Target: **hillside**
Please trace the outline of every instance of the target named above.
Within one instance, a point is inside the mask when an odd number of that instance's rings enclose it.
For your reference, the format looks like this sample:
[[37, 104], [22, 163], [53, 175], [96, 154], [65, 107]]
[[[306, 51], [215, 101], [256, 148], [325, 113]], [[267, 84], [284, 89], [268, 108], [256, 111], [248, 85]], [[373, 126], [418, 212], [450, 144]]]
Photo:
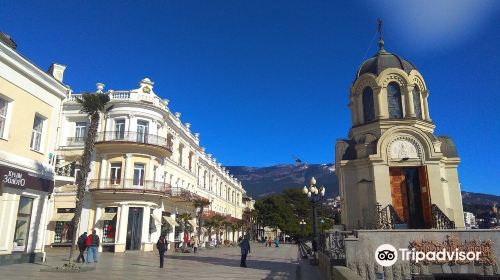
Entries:
[[[338, 195], [338, 182], [334, 164], [301, 164], [286, 164], [264, 167], [226, 166], [226, 168], [236, 177], [241, 180], [247, 191], [247, 194], [255, 199], [274, 194], [279, 193], [286, 188], [300, 188], [308, 184], [308, 180], [313, 176], [317, 179], [318, 184], [325, 186], [327, 189], [327, 196], [332, 197]], [[462, 191], [463, 204], [489, 206], [497, 202], [500, 206], [500, 196]]]

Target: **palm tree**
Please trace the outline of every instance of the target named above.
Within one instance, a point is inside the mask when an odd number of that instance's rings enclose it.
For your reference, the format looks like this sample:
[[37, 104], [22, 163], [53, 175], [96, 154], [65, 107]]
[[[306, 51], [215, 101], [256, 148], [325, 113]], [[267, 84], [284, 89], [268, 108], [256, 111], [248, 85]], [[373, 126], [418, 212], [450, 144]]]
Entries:
[[113, 107], [109, 106], [106, 110], [107, 104], [110, 100], [109, 96], [100, 92], [94, 94], [88, 93], [82, 94], [81, 98], [76, 97], [76, 101], [82, 106], [81, 112], [87, 114], [90, 118], [90, 124], [83, 153], [80, 160], [81, 167], [80, 171], [77, 175], [76, 182], [77, 186], [76, 203], [75, 215], [72, 221], [73, 225], [73, 236], [72, 240], [73, 244], [70, 249], [69, 264], [73, 264], [73, 255], [76, 244], [78, 223], [80, 223], [81, 213], [86, 192], [86, 186], [92, 157], [95, 147], [95, 141], [100, 120], [101, 114], [105, 113]]
[[181, 222], [183, 235], [183, 244], [182, 249], [183, 251], [186, 250], [187, 245], [185, 241], [184, 243], [184, 237], [187, 233], [187, 225], [188, 221], [192, 218], [191, 213], [183, 213], [178, 216], [179, 221]]
[[216, 224], [214, 220], [213, 219], [209, 219], [204, 222], [204, 225], [207, 229], [208, 237], [210, 244], [212, 240], [212, 231], [216, 226]]
[[224, 235], [225, 243], [228, 238], [228, 229], [231, 225], [231, 223], [229, 221], [225, 220], [222, 222], [222, 226], [224, 229]]
[[233, 223], [232, 225], [231, 223], [232, 237], [233, 243], [235, 240], [235, 234], [236, 230], [240, 229], [239, 228], [239, 225], [237, 223]]
[[219, 214], [215, 214], [212, 218], [213, 221], [215, 225], [214, 227], [216, 231], [216, 240], [219, 245], [220, 243], [220, 231], [222, 224], [222, 223], [225, 219], [225, 217]]
[[203, 218], [203, 214], [204, 208], [210, 205], [210, 201], [204, 198], [199, 198], [195, 200], [194, 199], [193, 206], [200, 209], [198, 213], [198, 237], [200, 241], [201, 243], [202, 241], [202, 237], [201, 239], [202, 234]]

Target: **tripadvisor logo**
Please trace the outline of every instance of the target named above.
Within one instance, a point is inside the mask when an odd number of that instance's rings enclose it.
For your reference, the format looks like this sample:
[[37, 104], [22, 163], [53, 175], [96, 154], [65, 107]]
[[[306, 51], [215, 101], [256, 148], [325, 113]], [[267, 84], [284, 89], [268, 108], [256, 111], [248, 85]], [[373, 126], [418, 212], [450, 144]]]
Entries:
[[447, 250], [447, 248], [440, 248], [437, 250], [433, 250], [421, 251], [415, 248], [407, 249], [409, 248], [402, 248], [396, 249], [392, 244], [381, 244], [375, 251], [375, 259], [378, 264], [384, 267], [388, 267], [394, 265], [398, 259], [398, 252], [401, 261], [410, 261], [416, 263], [422, 262], [427, 263], [466, 262], [477, 262], [481, 260], [481, 251], [462, 250], [462, 248], [455, 248], [452, 250]]
[[376, 249], [375, 254], [375, 259], [378, 264], [382, 266], [387, 267], [392, 266], [397, 260], [397, 251], [395, 247], [389, 244], [382, 244]]

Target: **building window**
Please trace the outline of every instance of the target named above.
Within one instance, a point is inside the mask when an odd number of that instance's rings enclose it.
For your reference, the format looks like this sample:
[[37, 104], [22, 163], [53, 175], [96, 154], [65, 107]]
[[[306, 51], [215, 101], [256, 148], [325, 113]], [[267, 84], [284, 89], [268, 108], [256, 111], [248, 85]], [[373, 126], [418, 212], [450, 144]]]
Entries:
[[115, 139], [119, 139], [120, 140], [124, 139], [125, 129], [125, 120], [123, 119], [116, 119], [115, 122], [115, 136], [114, 134]]
[[421, 105], [420, 92], [417, 86], [415, 86], [412, 92], [413, 97], [414, 109], [416, 116], [418, 119], [422, 119], [422, 112]]
[[116, 223], [117, 217], [116, 215], [117, 211], [117, 207], [106, 207], [105, 210], [106, 219], [104, 220], [103, 221], [103, 243], [114, 243], [115, 241], [116, 229]]
[[20, 198], [17, 216], [15, 231], [13, 243], [14, 242], [13, 251], [21, 252], [25, 252], [27, 248], [28, 239], [29, 237], [30, 225], [32, 209], [33, 202], [33, 198], [30, 198], [21, 196]]
[[55, 221], [54, 239], [54, 243], [68, 244], [72, 242], [73, 234], [73, 226], [72, 219], [74, 215], [75, 208], [57, 208], [57, 214], [62, 214], [58, 221]]
[[84, 141], [86, 137], [87, 123], [85, 122], [76, 122], [75, 135], [75, 142], [82, 142]]
[[145, 164], [134, 164], [134, 170], [133, 185], [136, 186], [144, 186]]
[[389, 118], [403, 118], [402, 109], [401, 94], [400, 90], [399, 85], [393, 82], [391, 82], [387, 87], [387, 96], [388, 104]]
[[137, 122], [137, 142], [143, 143], [147, 143], [148, 132], [148, 128], [149, 124], [147, 121], [139, 120]]
[[35, 115], [33, 126], [33, 128], [31, 138], [30, 147], [32, 150], [39, 151], [41, 150], [41, 145], [43, 129], [43, 124], [44, 120], [41, 116]]
[[8, 101], [0, 97], [0, 137], [2, 137], [3, 138], [5, 134], [4, 133], [6, 129], [7, 121], [7, 111], [9, 103]]
[[110, 184], [115, 185], [119, 185], [121, 182], [121, 175], [122, 163], [120, 162], [118, 163], [111, 163], [110, 172]]
[[369, 122], [375, 120], [374, 103], [373, 91], [370, 87], [366, 87], [363, 91], [362, 97], [363, 105], [364, 122]]

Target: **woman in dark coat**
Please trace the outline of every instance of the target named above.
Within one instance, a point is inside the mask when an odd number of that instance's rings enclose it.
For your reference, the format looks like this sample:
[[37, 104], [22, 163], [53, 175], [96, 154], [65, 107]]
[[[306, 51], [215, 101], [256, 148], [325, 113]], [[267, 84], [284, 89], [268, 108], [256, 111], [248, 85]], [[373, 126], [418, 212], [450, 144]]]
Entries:
[[160, 260], [160, 268], [163, 268], [164, 260], [164, 255], [167, 249], [168, 242], [167, 241], [164, 235], [161, 235], [156, 245], [157, 248], [159, 252]]
[[80, 262], [80, 258], [83, 262], [85, 262], [84, 253], [86, 249], [86, 242], [85, 242], [87, 238], [87, 232], [84, 232], [79, 238], [77, 243], [79, 250], [80, 253], [77, 259], [78, 264]]

